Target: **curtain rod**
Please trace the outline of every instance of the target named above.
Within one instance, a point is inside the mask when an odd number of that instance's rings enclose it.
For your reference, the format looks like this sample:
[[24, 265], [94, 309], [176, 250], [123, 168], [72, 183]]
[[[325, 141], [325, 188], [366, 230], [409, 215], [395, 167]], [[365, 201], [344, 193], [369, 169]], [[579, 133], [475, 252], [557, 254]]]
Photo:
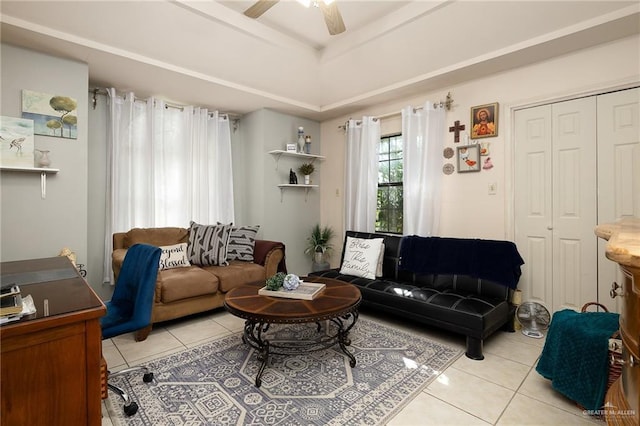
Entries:
[[[107, 96], [108, 94], [106, 90], [97, 87], [89, 90], [89, 92], [92, 93], [92, 106], [95, 111], [97, 104], [97, 96], [99, 95], [103, 96]], [[178, 109], [183, 112], [185, 105], [175, 104], [165, 101], [165, 108], [171, 108]], [[225, 116], [230, 119], [239, 119], [240, 115], [230, 113], [220, 112], [218, 115]], [[146, 101], [146, 99], [135, 97], [133, 101]]]
[[[435, 102], [433, 104], [434, 108], [444, 108], [450, 112], [453, 101], [452, 95], [448, 91], [445, 101]], [[393, 112], [375, 116], [374, 120], [389, 118], [394, 116], [401, 115], [402, 111]], [[348, 123], [348, 121], [343, 125], [338, 126], [339, 129], [346, 130]], [[423, 109], [423, 106], [413, 107], [413, 112]], [[361, 121], [356, 121], [357, 125], [361, 123]]]

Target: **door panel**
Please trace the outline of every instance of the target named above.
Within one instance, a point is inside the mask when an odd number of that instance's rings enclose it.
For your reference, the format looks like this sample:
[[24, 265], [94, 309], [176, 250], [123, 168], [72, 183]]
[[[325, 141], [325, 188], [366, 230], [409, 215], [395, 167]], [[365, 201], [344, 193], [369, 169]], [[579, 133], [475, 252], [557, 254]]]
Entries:
[[[640, 88], [635, 88], [597, 96], [598, 130], [598, 223], [612, 223], [628, 216], [640, 217]], [[610, 298], [609, 293], [612, 281], [625, 282], [616, 263], [605, 258], [605, 241], [599, 240], [598, 245], [598, 301], [606, 306], [612, 311], [620, 312], [620, 298], [614, 300]]]
[[515, 112], [515, 124], [516, 146], [514, 195], [515, 199], [515, 218], [516, 230], [515, 234], [516, 244], [525, 262], [523, 266], [519, 286], [523, 293], [523, 300], [540, 302], [550, 309], [552, 301], [552, 243], [550, 226], [552, 222], [551, 185], [551, 149], [552, 127], [550, 106], [542, 106]]
[[553, 255], [553, 311], [568, 308], [579, 310], [585, 303], [597, 300], [597, 238], [594, 233], [596, 222], [596, 101], [592, 97], [552, 104], [553, 139], [552, 144], [553, 217], [552, 221]]

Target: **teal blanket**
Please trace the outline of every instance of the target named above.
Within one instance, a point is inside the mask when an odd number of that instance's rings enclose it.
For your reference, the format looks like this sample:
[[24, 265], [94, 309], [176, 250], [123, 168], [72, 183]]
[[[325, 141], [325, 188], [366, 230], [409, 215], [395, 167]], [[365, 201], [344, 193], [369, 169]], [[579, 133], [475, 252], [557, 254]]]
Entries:
[[567, 397], [589, 410], [596, 410], [601, 409], [607, 388], [609, 366], [608, 361], [608, 339], [619, 327], [619, 314], [600, 312], [587, 312], [581, 313], [566, 309], [554, 313], [541, 356], [535, 370], [544, 377], [552, 381], [552, 387]]

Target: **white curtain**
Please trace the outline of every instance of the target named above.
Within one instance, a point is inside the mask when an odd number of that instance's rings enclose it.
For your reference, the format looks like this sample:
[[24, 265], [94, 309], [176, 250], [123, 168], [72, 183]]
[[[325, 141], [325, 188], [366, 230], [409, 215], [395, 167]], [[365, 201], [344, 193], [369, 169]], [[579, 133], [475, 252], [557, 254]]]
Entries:
[[112, 235], [116, 232], [125, 232], [134, 227], [162, 227], [167, 226], [188, 227], [191, 220], [204, 224], [229, 223], [234, 221], [233, 185], [232, 180], [230, 128], [228, 118], [202, 108], [188, 106], [180, 108], [170, 107], [158, 99], [136, 100], [133, 92], [121, 96], [112, 88], [107, 90], [109, 107], [108, 126], [107, 218], [105, 240], [105, 281], [110, 281], [112, 242]]
[[438, 236], [440, 219], [442, 176], [442, 154], [444, 143], [445, 112], [443, 108], [434, 108], [431, 103], [427, 102], [422, 109], [417, 110], [411, 107], [405, 107], [402, 111], [403, 159], [403, 233], [407, 235]]
[[375, 232], [378, 173], [378, 162], [377, 151], [380, 140], [380, 123], [376, 118], [364, 116], [361, 121], [349, 120], [347, 124], [347, 142], [345, 181], [345, 229], [364, 232]]

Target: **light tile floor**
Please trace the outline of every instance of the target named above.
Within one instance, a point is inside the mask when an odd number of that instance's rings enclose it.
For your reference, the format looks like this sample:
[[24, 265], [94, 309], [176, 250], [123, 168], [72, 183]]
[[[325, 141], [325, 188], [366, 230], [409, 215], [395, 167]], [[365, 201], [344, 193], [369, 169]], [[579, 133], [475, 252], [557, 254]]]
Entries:
[[[484, 361], [473, 361], [463, 355], [407, 405], [389, 422], [387, 426], [440, 425], [603, 425], [604, 422], [588, 416], [574, 403], [552, 389], [549, 381], [541, 377], [534, 369], [545, 341], [526, 337], [519, 332], [511, 333], [499, 331], [484, 342]], [[103, 341], [103, 352], [110, 370], [115, 371], [192, 347], [223, 336], [242, 331], [244, 321], [220, 309], [212, 312], [166, 323], [156, 326], [144, 342], [135, 342], [132, 334]], [[370, 318], [464, 350], [464, 337], [414, 324], [375, 312], [366, 310], [360, 313], [362, 318]], [[106, 405], [103, 403], [103, 426], [112, 424]]]

